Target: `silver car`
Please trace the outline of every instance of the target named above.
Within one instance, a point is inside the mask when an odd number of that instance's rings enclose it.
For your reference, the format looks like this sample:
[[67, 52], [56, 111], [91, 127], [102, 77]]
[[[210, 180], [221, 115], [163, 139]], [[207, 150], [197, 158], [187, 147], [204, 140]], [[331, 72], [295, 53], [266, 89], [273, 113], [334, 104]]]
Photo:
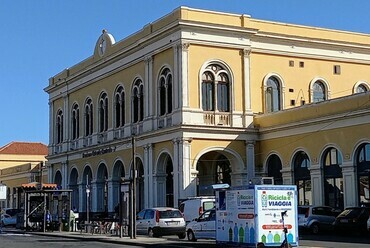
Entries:
[[137, 234], [143, 234], [148, 235], [151, 237], [156, 237], [168, 235], [177, 235], [181, 239], [186, 238], [185, 227], [186, 227], [184, 218], [182, 214], [178, 209], [165, 207], [159, 207], [157, 208], [153, 208], [145, 209], [141, 211], [137, 214], [136, 223]]
[[195, 219], [188, 224], [187, 223], [186, 230], [187, 236], [189, 241], [195, 241], [198, 239], [216, 239], [216, 213], [215, 209], [210, 209], [212, 210], [205, 211], [200, 217]]
[[306, 229], [310, 230], [313, 234], [317, 234], [325, 230], [331, 230], [336, 217], [341, 211], [338, 209], [333, 208], [329, 206], [298, 206], [298, 224], [300, 229]]

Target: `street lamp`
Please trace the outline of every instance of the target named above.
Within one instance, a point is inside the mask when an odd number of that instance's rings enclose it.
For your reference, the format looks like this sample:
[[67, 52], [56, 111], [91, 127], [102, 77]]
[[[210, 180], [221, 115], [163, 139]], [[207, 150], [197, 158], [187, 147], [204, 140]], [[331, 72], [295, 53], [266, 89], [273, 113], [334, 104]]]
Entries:
[[87, 217], [86, 217], [87, 219], [87, 223], [89, 223], [89, 199], [90, 191], [90, 187], [88, 183], [88, 174], [87, 177], [86, 192], [87, 197], [86, 200], [86, 209]]

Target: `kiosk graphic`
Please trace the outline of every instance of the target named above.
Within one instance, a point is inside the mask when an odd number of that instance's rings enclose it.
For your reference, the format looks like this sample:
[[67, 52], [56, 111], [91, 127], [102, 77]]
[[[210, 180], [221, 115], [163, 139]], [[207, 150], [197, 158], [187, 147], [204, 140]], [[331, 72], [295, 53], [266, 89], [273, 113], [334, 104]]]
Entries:
[[[220, 196], [224, 199], [218, 199], [220, 192], [216, 192], [216, 242], [219, 244], [237, 245], [239, 247], [255, 247], [258, 242], [262, 242], [267, 246], [279, 246], [285, 239], [284, 227], [288, 228], [286, 238], [290, 245], [294, 246], [298, 246], [297, 202], [297, 193], [295, 185], [254, 185], [247, 188], [240, 187], [238, 188], [232, 188], [222, 192]], [[284, 218], [284, 226], [283, 222], [281, 213], [286, 211]], [[218, 206], [221, 201], [223, 206]]]

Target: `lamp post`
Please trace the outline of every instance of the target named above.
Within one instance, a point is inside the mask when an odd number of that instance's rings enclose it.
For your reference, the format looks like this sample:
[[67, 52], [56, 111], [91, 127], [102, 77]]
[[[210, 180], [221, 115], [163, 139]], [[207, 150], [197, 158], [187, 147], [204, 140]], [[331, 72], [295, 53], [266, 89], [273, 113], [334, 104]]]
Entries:
[[132, 239], [136, 239], [136, 162], [135, 155], [136, 151], [135, 146], [135, 138], [133, 133], [132, 136], [132, 160], [133, 160], [132, 164], [132, 168], [131, 177], [132, 177], [130, 191], [130, 238]]
[[85, 177], [87, 177], [86, 192], [86, 197], [87, 195], [86, 202], [86, 210], [87, 216], [86, 219], [88, 224], [89, 222], [89, 201], [90, 189], [88, 179], [88, 175]]

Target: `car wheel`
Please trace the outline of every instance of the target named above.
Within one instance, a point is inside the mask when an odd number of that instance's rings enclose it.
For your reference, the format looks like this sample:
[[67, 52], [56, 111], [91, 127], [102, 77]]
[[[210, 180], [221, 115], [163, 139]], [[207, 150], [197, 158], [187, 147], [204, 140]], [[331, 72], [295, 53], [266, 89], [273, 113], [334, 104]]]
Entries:
[[178, 234], [178, 238], [180, 239], [184, 239], [186, 237], [186, 233], [181, 233], [183, 234]]
[[195, 235], [194, 234], [192, 230], [188, 230], [187, 234], [189, 242], [190, 241], [196, 241]]
[[318, 234], [319, 232], [319, 225], [316, 223], [315, 223], [311, 225], [311, 232], [314, 234]]

